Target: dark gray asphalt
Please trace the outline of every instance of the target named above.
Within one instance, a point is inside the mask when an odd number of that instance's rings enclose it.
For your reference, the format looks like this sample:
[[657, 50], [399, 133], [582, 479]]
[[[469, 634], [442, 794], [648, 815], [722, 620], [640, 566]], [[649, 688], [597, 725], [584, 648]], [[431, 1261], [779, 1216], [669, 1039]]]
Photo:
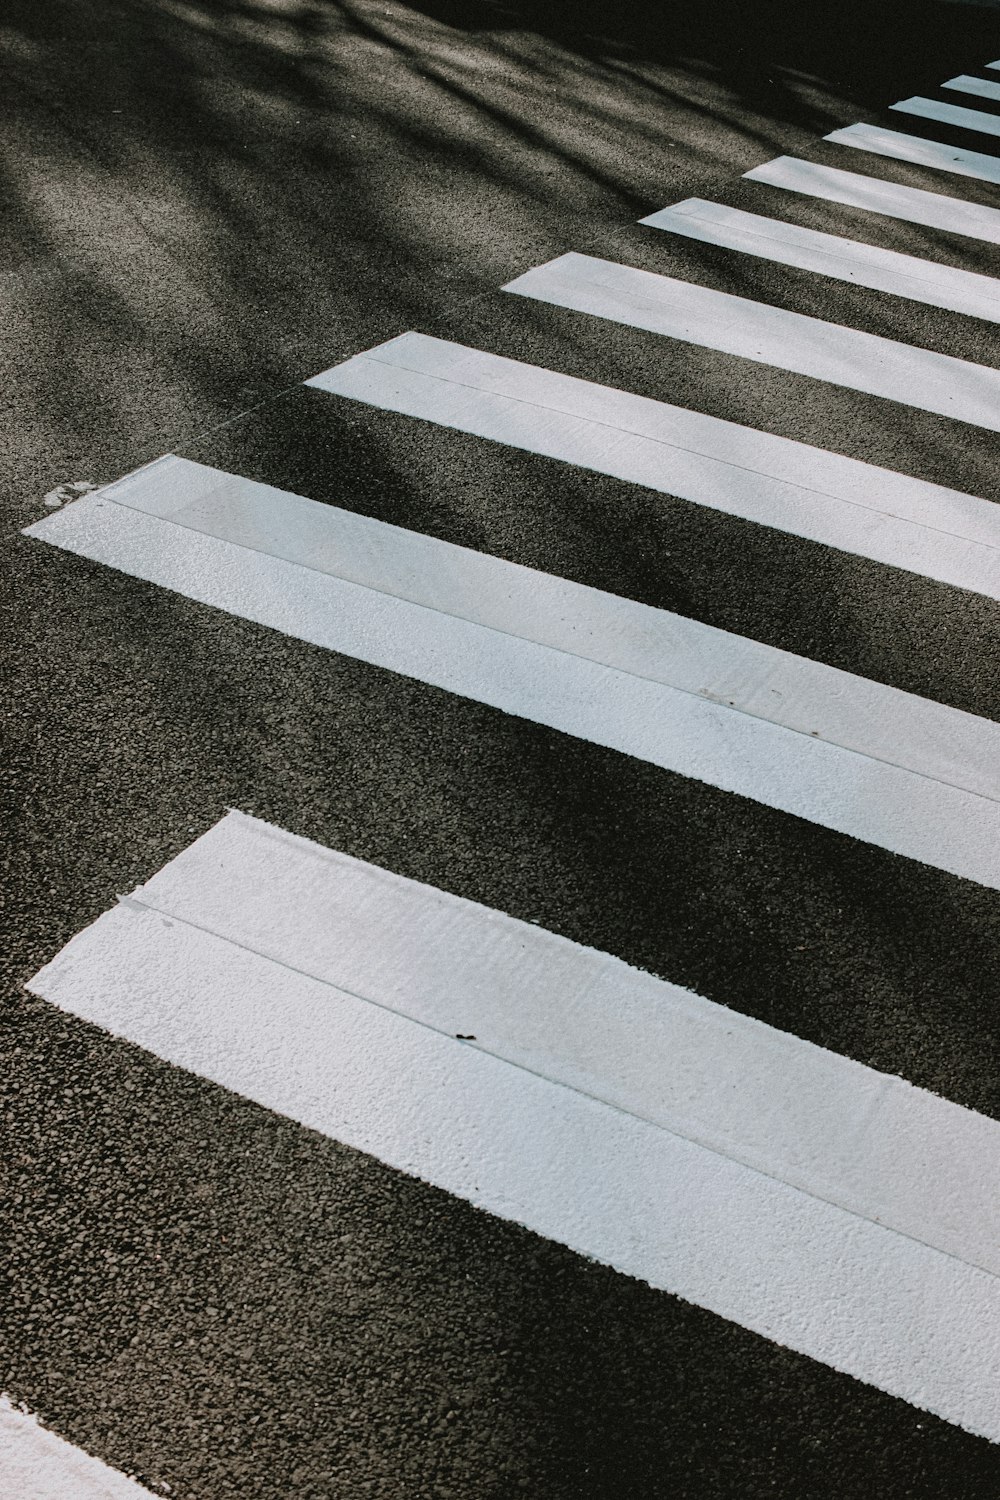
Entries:
[[[4, 685], [1, 1054], [8, 1289], [0, 1304], [0, 1384], [72, 1440], [183, 1500], [508, 1500], [650, 1500], [671, 1497], [986, 1497], [1000, 1493], [999, 1451], [856, 1382], [507, 1225], [50, 1011], [19, 986], [74, 933], [235, 805], [292, 830], [552, 928], [1000, 1118], [997, 894], [666, 773], [188, 602], [17, 535], [61, 481], [106, 482], [168, 449], [656, 604], [996, 719], [999, 610], [988, 602], [622, 484], [294, 387], [306, 376], [411, 326], [712, 412], [1000, 500], [996, 435], [809, 381], [498, 294], [500, 283], [565, 249], [586, 250], [999, 366], [991, 326], [687, 244], [633, 224], [643, 213], [695, 193], [848, 234], [861, 216], [738, 182], [741, 171], [785, 152], [990, 203], [988, 186], [822, 147], [818, 135], [863, 117], [945, 140], [945, 130], [884, 112], [887, 104], [1000, 55], [997, 15], [960, 4], [822, 4], [625, 5], [229, 3], [224, 0], [12, 0], [1, 16], [4, 146], [0, 193], [3, 567], [0, 662]], [[996, 248], [938, 235], [934, 255], [996, 274]], [[864, 237], [926, 255], [926, 230], [864, 220]]]

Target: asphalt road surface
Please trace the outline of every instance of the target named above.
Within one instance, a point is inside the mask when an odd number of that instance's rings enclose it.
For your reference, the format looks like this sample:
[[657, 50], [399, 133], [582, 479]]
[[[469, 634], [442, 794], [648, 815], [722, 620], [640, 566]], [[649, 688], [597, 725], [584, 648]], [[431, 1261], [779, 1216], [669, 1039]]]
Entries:
[[3, 814], [1, 1500], [508, 1500], [700, 1500], [707, 1496], [983, 1498], [1000, 1494], [1000, 523], [1000, 67], [997, 9], [935, 1], [678, 5], [276, 0], [10, 0], [0, 15]]

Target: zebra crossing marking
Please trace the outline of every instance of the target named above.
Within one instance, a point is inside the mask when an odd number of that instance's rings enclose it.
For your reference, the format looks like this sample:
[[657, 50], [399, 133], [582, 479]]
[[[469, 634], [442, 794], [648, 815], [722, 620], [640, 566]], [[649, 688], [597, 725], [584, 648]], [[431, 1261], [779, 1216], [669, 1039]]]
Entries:
[[232, 812], [126, 899], [130, 904], [188, 924], [451, 1036], [473, 1037], [478, 1047], [547, 1079], [571, 1087], [990, 1272], [1000, 1275], [1000, 1123], [727, 1008], [595, 950], [489, 908], [287, 833], [240, 812]]
[[955, 126], [994, 136], [1000, 136], [1000, 115], [971, 109], [945, 102], [915, 96], [891, 105], [891, 109], [936, 122]]
[[578, 253], [569, 253], [531, 270], [506, 285], [506, 291], [751, 360], [1000, 432], [1000, 370], [684, 281]]
[[[616, 1015], [619, 980], [646, 995], [660, 983], [523, 924], [311, 846], [271, 827], [239, 818], [224, 820], [180, 860], [83, 931], [29, 983], [32, 993], [161, 1057], [438, 1187], [997, 1441], [1000, 1436], [995, 1394], [1000, 1378], [1000, 1280], [996, 1275], [630, 1112], [636, 1076], [645, 1066], [634, 1038], [613, 1044], [624, 1069], [613, 1104], [582, 1090], [609, 1061], [586, 1028], [595, 1017], [612, 1031], [629, 1023], [628, 996]], [[754, 1038], [793, 1096], [792, 1115], [809, 1110], [812, 1083], [833, 1109], [844, 1085], [863, 1139], [870, 1139], [869, 1109], [883, 1108], [883, 1137], [867, 1167], [823, 1137], [821, 1117], [811, 1116], [802, 1159], [807, 1174], [871, 1175], [875, 1203], [887, 1191], [893, 1213], [925, 1205], [945, 1234], [968, 1229], [966, 1193], [980, 1194], [978, 1145], [1000, 1126], [735, 1016], [737, 1040]], [[641, 1023], [714, 1022], [709, 1062], [688, 1030], [688, 1054], [672, 1049], [664, 1066], [702, 1088], [722, 1048], [739, 1098], [720, 1105], [714, 1128], [750, 1129], [779, 1152], [793, 1144], [795, 1119], [782, 1121], [780, 1101], [755, 1089], [753, 1046], [741, 1072], [741, 1047], [722, 1035], [722, 1010], [666, 985], [653, 1009], [640, 1000]], [[551, 972], [566, 1001], [524, 1041], [525, 983]], [[212, 930], [226, 899], [219, 873], [231, 868], [241, 887], [260, 881], [251, 909], [237, 902], [235, 938]], [[460, 1020], [462, 1033], [482, 1025], [493, 1046], [508, 1023], [519, 1063], [444, 1033]], [[949, 1143], [957, 1154], [949, 1199], [923, 1169], [922, 1149], [950, 1162]], [[587, 981], [595, 966], [611, 976], [617, 1003], [603, 1006]], [[564, 1081], [530, 1069], [524, 1061], [550, 1066], [569, 1049]], [[976, 1199], [986, 1247], [996, 1198]], [[496, 973], [505, 999], [517, 996], [514, 1017], [497, 1014]], [[386, 958], [364, 935], [390, 933]], [[466, 935], [481, 922], [490, 926], [482, 945]], [[663, 1083], [649, 1072], [643, 1090]]]
[[698, 199], [690, 199], [654, 213], [639, 221], [647, 226], [919, 302], [993, 322], [1000, 322], [1000, 281], [992, 277], [769, 218]]
[[956, 147], [876, 126], [859, 123], [833, 131], [823, 138], [827, 141], [905, 162], [993, 183], [1000, 183], [1000, 157]]
[[944, 82], [941, 87], [961, 92], [993, 101], [1000, 101], [1000, 83], [990, 80], [986, 80], [967, 75], [959, 75]]
[[[630, 622], [662, 616], [610, 596], [524, 569], [537, 593], [536, 620], [547, 616], [555, 646], [510, 633], [479, 612], [484, 574], [493, 575], [492, 596], [502, 602], [513, 565], [480, 556], [469, 573], [470, 552], [374, 522], [367, 523], [378, 558], [391, 546], [403, 549], [400, 572], [414, 579], [434, 556], [442, 576], [455, 569], [452, 597], [460, 616], [386, 592], [384, 571], [368, 571], [364, 584], [315, 567], [325, 559], [336, 569], [344, 513], [298, 496], [285, 508], [282, 492], [273, 491], [267, 550], [251, 550], [237, 516], [236, 542], [228, 536], [234, 496], [230, 489], [212, 523], [223, 536], [185, 526], [183, 505], [177, 521], [133, 507], [122, 484], [111, 498], [101, 491], [30, 527], [28, 534], [238, 616], [634, 757], [1000, 890], [1000, 801], [912, 769], [745, 712], [721, 702], [636, 673], [636, 666], [649, 671], [660, 647], [629, 643]], [[874, 731], [888, 747], [899, 704], [931, 723], [962, 725], [965, 741], [985, 746], [996, 733], [994, 725], [891, 691], [866, 682], [858, 690], [886, 727]], [[557, 623], [573, 588], [601, 613], [621, 642], [612, 664], [577, 654], [591, 627], [585, 617], [570, 628]], [[718, 680], [731, 694], [752, 653], [737, 637], [737, 655]], [[841, 737], [870, 745], [863, 712], [845, 712]], [[823, 673], [781, 653], [801, 680], [821, 681]], [[804, 693], [792, 720], [805, 726], [813, 709], [822, 712]], [[753, 688], [758, 706], [775, 685], [765, 672]], [[988, 751], [978, 772], [962, 766], [959, 777], [990, 775]], [[939, 755], [948, 756], [949, 731], [935, 735]], [[134, 478], [136, 492], [149, 482], [146, 469]], [[152, 470], [158, 479], [169, 478], [165, 464]], [[518, 611], [500, 617], [513, 626]], [[291, 560], [306, 553], [314, 565]], [[673, 629], [668, 616], [660, 640]]]
[[310, 379], [310, 386], [606, 474], [851, 553], [1000, 599], [1000, 510], [990, 502], [786, 438], [528, 364], [410, 332]]
[[[31, 982], [34, 993], [167, 1059], [481, 1206], [994, 1440], [1000, 1441], [994, 1393], [1000, 1368], [1000, 1267], [996, 1231], [999, 1124], [573, 944], [234, 814], [74, 940]], [[995, 725], [705, 626], [170, 456], [28, 533], [252, 620], [646, 759], [1000, 889]], [[997, 596], [995, 512], [983, 500], [905, 479], [861, 464], [659, 403], [411, 335], [314, 378], [312, 386], [630, 478], [750, 516], [806, 517], [785, 528], [875, 558]], [[564, 256], [507, 287], [529, 297], [560, 280], [621, 320], [998, 430], [997, 372], [808, 318], [580, 256]], [[996, 321], [989, 278], [692, 200], [643, 222]], [[784, 159], [746, 175], [910, 219], [997, 239], [992, 209], [948, 217], [948, 199]], [[859, 125], [826, 139], [992, 181], [1000, 160]], [[1000, 118], [916, 98], [891, 107], [963, 124]], [[961, 77], [944, 86], [996, 98], [1000, 87]], [[707, 497], [724, 474], [725, 504]]]
[[861, 209], [947, 232], [1000, 244], [1000, 210], [956, 198], [786, 156], [782, 156], [744, 173], [745, 179]]
[[655, 682], [985, 798], [1000, 802], [1000, 724], [671, 612], [234, 475], [181, 458], [143, 471], [134, 486], [115, 487], [114, 500], [143, 512], [428, 609]]

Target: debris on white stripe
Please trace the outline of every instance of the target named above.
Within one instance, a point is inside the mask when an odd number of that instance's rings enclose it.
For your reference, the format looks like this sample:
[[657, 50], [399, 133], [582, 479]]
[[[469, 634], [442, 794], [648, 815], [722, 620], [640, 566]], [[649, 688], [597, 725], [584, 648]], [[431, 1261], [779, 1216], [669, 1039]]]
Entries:
[[1000, 101], [1000, 83], [990, 80], [986, 80], [968, 75], [960, 75], [946, 81], [942, 87], [993, 101]]
[[[968, 748], [985, 743], [997, 726], [843, 674], [872, 711], [872, 743], [908, 743], [905, 767], [815, 735], [842, 716], [840, 733], [868, 735], [854, 709], [824, 704], [812, 688], [799, 701], [795, 728], [736, 709], [741, 674], [756, 650], [739, 637], [721, 636], [734, 650], [716, 657], [709, 693], [695, 693], [639, 672], [656, 673], [675, 626], [683, 667], [685, 622], [664, 614], [662, 630], [646, 637], [657, 612], [643, 613], [637, 630], [634, 604], [553, 578], [492, 559], [467, 568], [471, 554], [392, 527], [380, 531], [376, 549], [392, 560], [392, 546], [400, 547], [394, 576], [369, 572], [363, 584], [319, 569], [335, 568], [341, 512], [271, 490], [270, 503], [242, 512], [229, 489], [212, 524], [224, 537], [184, 524], [185, 505], [174, 521], [132, 507], [142, 499], [117, 488], [122, 504], [102, 492], [37, 523], [27, 534], [290, 635], [627, 754], [992, 887], [1000, 888], [1000, 802], [912, 768], [915, 764], [944, 766], [952, 753], [942, 726], [954, 726]], [[542, 643], [513, 633], [502, 591], [523, 576], [537, 592], [533, 623], [550, 634]], [[450, 587], [456, 615], [387, 591], [387, 587], [447, 589], [449, 569], [459, 570]], [[790, 690], [815, 679], [815, 665], [786, 654], [776, 677]], [[977, 786], [989, 762], [960, 752], [954, 775]], [[774, 684], [766, 670], [750, 682], [748, 707], [760, 709]], [[930, 730], [926, 749], [898, 730], [909, 714]], [[596, 612], [559, 620], [571, 597], [585, 598]], [[209, 524], [213, 484], [233, 477], [209, 470], [209, 493], [201, 524]], [[421, 583], [420, 571], [434, 556], [437, 572]], [[805, 705], [821, 716], [815, 726], [805, 724]], [[480, 594], [484, 568], [499, 570]], [[698, 661], [697, 646], [683, 671]], [[353, 555], [364, 560], [364, 539]]]
[[1000, 210], [956, 198], [786, 156], [778, 158], [744, 174], [746, 179], [948, 232], [1000, 244]]
[[581, 1091], [987, 1270], [1000, 1275], [1000, 1123], [754, 1020], [596, 951], [499, 912], [303, 839], [234, 811], [127, 898], [126, 902], [191, 925], [451, 1036], [473, 1036], [480, 1048], [551, 1080]]
[[1000, 183], [1000, 157], [964, 149], [867, 124], [856, 124], [828, 134], [824, 139], [834, 143], [914, 164], [994, 183]]
[[307, 382], [314, 387], [558, 459], [969, 590], [1000, 598], [1000, 509], [992, 503], [785, 438], [619, 390], [411, 332], [333, 368]]
[[[1000, 1278], [960, 1257], [963, 1250], [996, 1257], [997, 1124], [740, 1017], [574, 944], [238, 817], [227, 819], [170, 867], [75, 938], [28, 986], [42, 998], [163, 1058], [477, 1205], [860, 1378], [992, 1440], [1000, 1440]], [[839, 1206], [840, 1196], [865, 1199], [863, 1214]], [[947, 1254], [918, 1237], [926, 1230], [950, 1244]], [[884, 1208], [905, 1230], [875, 1222]], [[763, 1157], [763, 1170], [726, 1153]]]
[[48, 508], [53, 509], [78, 498], [83, 494], [95, 491], [98, 487], [94, 484], [87, 481], [71, 481], [58, 486], [43, 496], [43, 504]]
[[[46, 1429], [28, 1412], [12, 1403], [7, 1397], [0, 1396], [0, 1495], [6, 1500], [154, 1500], [147, 1489]], [[169, 1486], [162, 1486], [160, 1494], [169, 1494]]]
[[1000, 370], [977, 364], [667, 276], [571, 252], [524, 274], [505, 286], [506, 291], [798, 373], [1000, 432]]
[[934, 121], [976, 131], [988, 135], [1000, 136], [1000, 114], [993, 114], [926, 98], [916, 96], [890, 105], [891, 109]]

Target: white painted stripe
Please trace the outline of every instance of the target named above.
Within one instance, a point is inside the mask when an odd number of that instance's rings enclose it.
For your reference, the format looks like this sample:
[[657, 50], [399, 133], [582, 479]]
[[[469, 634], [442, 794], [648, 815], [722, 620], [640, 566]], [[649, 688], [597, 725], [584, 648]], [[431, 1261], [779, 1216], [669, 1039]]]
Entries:
[[1000, 599], [1000, 509], [994, 504], [781, 437], [509, 359], [411, 333], [339, 365], [307, 382], [315, 387], [568, 462], [967, 589]]
[[915, 1087], [794, 1037], [536, 926], [328, 849], [233, 812], [127, 899], [172, 920], [185, 922], [301, 973], [395, 1011], [448, 1036], [470, 1036], [485, 1051], [596, 1098], [986, 1270], [1000, 1275], [1000, 1124]]
[[945, 102], [919, 97], [913, 97], [890, 105], [891, 109], [919, 117], [995, 136], [1000, 136], [1000, 115], [971, 109]]
[[0, 1494], [7, 1500], [153, 1500], [148, 1490], [42, 1427], [35, 1418], [12, 1404], [6, 1397], [0, 1397]]
[[[79, 501], [30, 528], [29, 534], [259, 623], [638, 758], [1000, 889], [1000, 802], [757, 717], [710, 699], [432, 608], [129, 508], [99, 493]], [[298, 545], [298, 516], [283, 530], [289, 550]], [[543, 574], [531, 574], [540, 589], [548, 587]]]
[[1000, 101], [1000, 83], [990, 80], [986, 80], [968, 75], [960, 75], [946, 81], [942, 87], [994, 101]]
[[661, 684], [996, 801], [1000, 801], [1000, 725], [975, 716], [673, 613], [287, 492], [184, 459], [143, 469], [108, 493], [115, 502], [428, 609]]
[[871, 125], [857, 124], [832, 132], [824, 140], [906, 162], [994, 183], [1000, 183], [1000, 157], [989, 155], [919, 138]]
[[652, 227], [830, 277], [993, 322], [1000, 322], [1000, 283], [995, 278], [772, 219], [698, 199], [690, 199], [650, 215], [641, 222]]
[[809, 376], [1000, 432], [1000, 371], [688, 282], [572, 252], [523, 274], [503, 290]]
[[[380, 993], [368, 1000], [156, 910], [122, 903], [75, 939], [30, 985], [35, 994], [159, 1056], [494, 1213], [862, 1379], [995, 1441], [1000, 1440], [1000, 1281], [996, 1276], [575, 1089], [559, 1084], [399, 1013], [398, 963]], [[380, 932], [378, 895], [364, 911]], [[491, 1002], [480, 996], [475, 1013], [486, 1018]], [[706, 1085], [696, 1065], [694, 1088]]]
[[1000, 211], [967, 201], [789, 157], [780, 157], [744, 174], [747, 179], [803, 194], [845, 204], [898, 219], [994, 243], [1000, 243]]

